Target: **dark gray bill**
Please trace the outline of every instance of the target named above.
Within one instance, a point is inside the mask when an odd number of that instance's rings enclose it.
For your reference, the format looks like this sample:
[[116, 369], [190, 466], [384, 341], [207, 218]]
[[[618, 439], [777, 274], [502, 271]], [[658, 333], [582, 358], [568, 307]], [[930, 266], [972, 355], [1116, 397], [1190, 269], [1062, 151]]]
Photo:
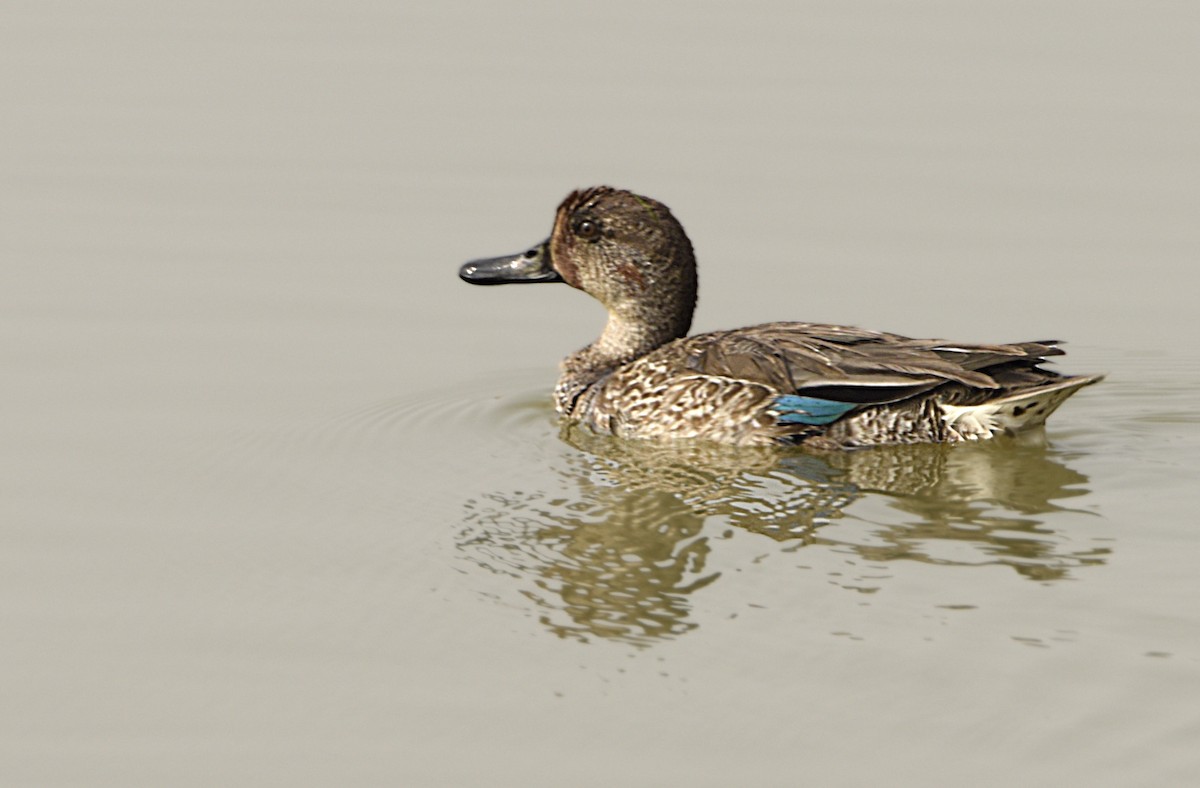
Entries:
[[463, 265], [459, 271], [460, 278], [467, 282], [478, 285], [489, 285], [515, 283], [559, 282], [564, 281], [549, 263], [548, 241], [522, 253], [501, 257], [471, 261]]

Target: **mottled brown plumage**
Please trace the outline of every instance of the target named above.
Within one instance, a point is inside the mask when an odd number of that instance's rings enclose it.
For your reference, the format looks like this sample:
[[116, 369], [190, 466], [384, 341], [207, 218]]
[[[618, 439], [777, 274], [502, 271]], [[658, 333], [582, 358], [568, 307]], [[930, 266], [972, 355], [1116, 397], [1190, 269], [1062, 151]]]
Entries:
[[607, 308], [610, 317], [599, 340], [566, 358], [555, 395], [558, 412], [599, 432], [630, 438], [703, 439], [746, 445], [801, 443], [824, 447], [847, 447], [877, 444], [977, 440], [1038, 425], [1075, 390], [1101, 379], [1097, 376], [1066, 377], [1038, 366], [1048, 357], [1064, 353], [1053, 341], [992, 345], [968, 345], [830, 325], [782, 322], [686, 337], [696, 303], [697, 281], [693, 249], [682, 227], [665, 205], [626, 191], [599, 187], [573, 192], [560, 204], [549, 241], [520, 255], [468, 263], [459, 273], [467, 282], [486, 284], [525, 281], [562, 281], [593, 296]]

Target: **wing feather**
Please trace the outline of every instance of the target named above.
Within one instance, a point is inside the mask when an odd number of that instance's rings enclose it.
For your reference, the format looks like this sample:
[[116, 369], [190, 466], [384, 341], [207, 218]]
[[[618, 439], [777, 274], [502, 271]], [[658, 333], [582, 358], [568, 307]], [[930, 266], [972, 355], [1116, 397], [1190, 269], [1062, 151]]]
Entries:
[[1047, 357], [1064, 353], [1054, 341], [977, 345], [947, 342], [939, 339], [915, 339], [888, 333], [843, 326], [791, 322], [766, 324], [736, 331], [698, 335], [684, 341], [689, 345], [688, 368], [702, 374], [761, 383], [778, 391], [865, 404], [899, 401], [951, 382], [972, 390], [991, 391], [1052, 374], [1034, 368]]

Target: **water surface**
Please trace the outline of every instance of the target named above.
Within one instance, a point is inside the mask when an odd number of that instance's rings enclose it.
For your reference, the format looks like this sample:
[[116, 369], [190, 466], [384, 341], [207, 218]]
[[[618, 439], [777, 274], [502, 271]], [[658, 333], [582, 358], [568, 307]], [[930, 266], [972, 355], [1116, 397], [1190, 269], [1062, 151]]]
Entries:
[[[8, 3], [0, 14], [0, 78], [7, 115], [0, 132], [0, 449], [1, 783], [16, 785], [535, 785], [1190, 784], [1200, 777], [1200, 620], [1196, 600], [1200, 358], [1194, 308], [1200, 139], [1195, 12], [1184, 6], [1060, 3], [695, 5], [688, 13], [618, 2], [584, 9], [361, 3], [157, 3]], [[454, 275], [462, 260], [519, 249], [546, 236], [555, 204], [572, 188], [606, 181], [667, 202], [692, 234], [702, 268], [698, 331], [784, 318], [842, 323], [963, 341], [1071, 340], [1062, 370], [1110, 374], [1063, 406], [1045, 432], [979, 446], [901, 447], [832, 455], [621, 443], [559, 426], [548, 403], [557, 360], [598, 333], [602, 312], [568, 287], [467, 288]]]

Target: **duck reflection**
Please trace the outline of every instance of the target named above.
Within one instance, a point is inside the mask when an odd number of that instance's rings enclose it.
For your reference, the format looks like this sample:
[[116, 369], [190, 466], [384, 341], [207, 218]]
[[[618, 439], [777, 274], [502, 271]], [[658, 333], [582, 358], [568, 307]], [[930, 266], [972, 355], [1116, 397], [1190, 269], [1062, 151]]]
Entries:
[[[914, 445], [820, 454], [702, 444], [663, 444], [607, 438], [569, 426], [560, 435], [573, 449], [556, 468], [563, 484], [554, 492], [495, 492], [470, 501], [457, 543], [465, 557], [490, 570], [511, 575], [527, 586], [521, 592], [538, 607], [541, 621], [561, 638], [616, 638], [642, 644], [685, 633], [697, 625], [690, 618], [690, 593], [716, 580], [719, 574], [706, 569], [713, 539], [732, 525], [798, 547], [814, 543], [846, 546], [871, 562], [909, 560], [952, 565], [1006, 565], [1027, 578], [1042, 581], [1064, 578], [1073, 568], [1103, 562], [1107, 549], [1081, 549], [1045, 526], [1043, 514], [1066, 509], [1061, 502], [1087, 493], [1085, 476], [1065, 466], [1049, 452], [1040, 432], [976, 445]], [[854, 516], [868, 530], [821, 527], [845, 515], [848, 506], [866, 497], [883, 504], [883, 514]]]

